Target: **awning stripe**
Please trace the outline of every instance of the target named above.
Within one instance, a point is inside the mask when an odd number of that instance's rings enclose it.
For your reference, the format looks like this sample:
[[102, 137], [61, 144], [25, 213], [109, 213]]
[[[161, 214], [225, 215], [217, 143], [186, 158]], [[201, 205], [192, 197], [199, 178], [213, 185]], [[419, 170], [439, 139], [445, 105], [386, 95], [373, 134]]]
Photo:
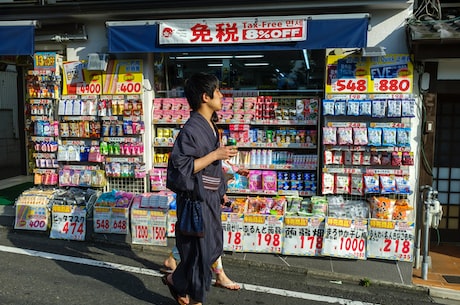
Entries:
[[314, 19], [308, 20], [307, 27], [307, 40], [294, 43], [272, 44], [274, 43], [228, 45], [202, 46], [160, 46], [158, 43], [158, 24], [153, 22], [141, 24], [137, 23], [123, 25], [125, 24], [119, 22], [107, 24], [109, 47], [109, 53], [141, 53], [174, 52], [200, 52], [245, 51], [284, 50], [316, 49], [337, 48], [361, 48], [367, 46], [368, 18], [350, 18], [345, 15], [343, 19]]
[[34, 37], [35, 39], [35, 24], [15, 25], [4, 25], [0, 22], [0, 55], [33, 55], [35, 50]]

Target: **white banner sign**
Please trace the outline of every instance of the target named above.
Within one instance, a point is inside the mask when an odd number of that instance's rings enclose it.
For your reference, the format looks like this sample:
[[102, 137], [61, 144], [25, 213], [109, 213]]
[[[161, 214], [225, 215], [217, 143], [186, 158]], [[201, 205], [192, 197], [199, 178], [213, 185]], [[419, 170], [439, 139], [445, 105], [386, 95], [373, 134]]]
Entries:
[[159, 28], [159, 44], [214, 44], [247, 43], [284, 42], [306, 40], [307, 24], [306, 19], [297, 17], [292, 18], [275, 16], [275, 17], [232, 18], [226, 19], [206, 19], [170, 20], [161, 22]]

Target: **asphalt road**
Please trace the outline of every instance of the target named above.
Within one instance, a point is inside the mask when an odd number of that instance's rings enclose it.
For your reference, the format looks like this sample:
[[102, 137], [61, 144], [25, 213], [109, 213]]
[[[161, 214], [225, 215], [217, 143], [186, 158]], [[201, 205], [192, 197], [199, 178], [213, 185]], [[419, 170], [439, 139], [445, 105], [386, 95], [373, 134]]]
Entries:
[[[172, 299], [166, 286], [162, 284], [159, 270], [165, 257], [165, 252], [134, 250], [129, 247], [99, 243], [81, 242], [49, 239], [46, 233], [0, 229], [0, 281], [1, 285], [0, 305], [89, 304], [176, 304]], [[355, 282], [314, 276], [303, 272], [287, 271], [275, 267], [271, 268], [239, 263], [224, 258], [224, 267], [229, 276], [242, 285], [242, 289], [236, 292], [214, 287], [209, 292], [206, 304], [238, 305], [243, 304], [261, 305], [348, 304], [352, 305], [369, 304], [389, 304], [414, 305], [435, 304], [425, 290], [413, 287], [403, 287], [371, 283], [369, 287], [364, 287]]]

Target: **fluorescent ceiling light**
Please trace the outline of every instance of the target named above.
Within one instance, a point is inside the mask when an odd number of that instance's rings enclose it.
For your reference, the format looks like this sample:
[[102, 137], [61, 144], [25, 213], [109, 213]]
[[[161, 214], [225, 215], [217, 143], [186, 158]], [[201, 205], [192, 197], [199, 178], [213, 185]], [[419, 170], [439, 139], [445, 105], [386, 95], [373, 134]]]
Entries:
[[361, 55], [364, 57], [373, 57], [384, 56], [386, 55], [385, 48], [386, 47], [376, 46], [374, 47], [366, 47], [361, 49]]
[[212, 67], [221, 67], [224, 65], [221, 63], [208, 63], [207, 66]]
[[302, 52], [303, 52], [304, 60], [306, 65], [306, 69], [309, 70], [310, 70], [310, 66], [309, 61], [308, 54], [306, 49], [303, 49]]
[[263, 58], [265, 56], [261, 54], [255, 54], [253, 55], [235, 55], [234, 58], [239, 59], [243, 59], [247, 58], [248, 59]]
[[267, 66], [270, 64], [266, 62], [261, 62], [259, 63], [244, 63], [244, 66]]
[[171, 59], [184, 60], [204, 59], [230, 59], [233, 57], [230, 55], [210, 55], [208, 56], [181, 56], [171, 57]]

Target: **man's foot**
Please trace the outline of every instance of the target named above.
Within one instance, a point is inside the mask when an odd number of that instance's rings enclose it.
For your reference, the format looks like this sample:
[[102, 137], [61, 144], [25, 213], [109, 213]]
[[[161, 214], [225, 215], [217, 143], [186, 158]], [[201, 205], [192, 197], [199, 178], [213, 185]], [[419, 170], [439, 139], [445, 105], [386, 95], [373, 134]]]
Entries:
[[214, 286], [231, 290], [237, 290], [241, 289], [240, 285], [237, 283], [229, 279], [223, 270], [221, 271], [223, 272], [216, 274], [216, 280], [214, 284]]
[[177, 265], [176, 261], [171, 253], [166, 260], [165, 258], [164, 264], [163, 262], [164, 268], [162, 268], [159, 270], [163, 273], [172, 273], [175, 269]]
[[171, 295], [179, 305], [188, 305], [190, 302], [187, 296], [180, 296], [177, 291], [173, 284], [172, 279], [172, 275], [173, 274], [163, 275], [162, 280], [163, 284], [167, 286], [169, 290]]

